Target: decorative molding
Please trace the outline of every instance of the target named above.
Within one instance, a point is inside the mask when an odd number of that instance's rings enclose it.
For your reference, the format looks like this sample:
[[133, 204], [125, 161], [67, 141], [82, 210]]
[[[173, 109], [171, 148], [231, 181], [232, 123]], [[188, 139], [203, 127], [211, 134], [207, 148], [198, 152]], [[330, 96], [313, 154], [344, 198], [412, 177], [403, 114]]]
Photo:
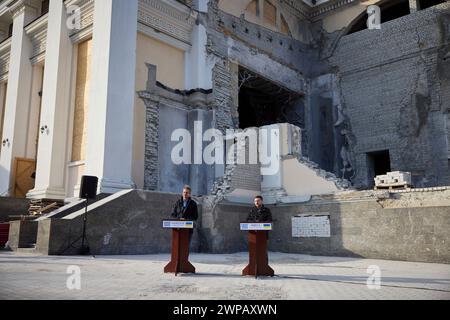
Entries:
[[191, 45], [172, 37], [169, 35], [156, 31], [151, 27], [139, 22], [138, 25], [138, 32], [140, 32], [150, 37], [158, 40], [184, 51], [190, 51], [191, 47]]
[[32, 53], [30, 58], [33, 65], [39, 63], [45, 59], [45, 55], [47, 40], [48, 17], [48, 13], [35, 21], [33, 23], [26, 27], [25, 32], [29, 37], [32, 43]]
[[82, 29], [81, 29], [76, 33], [75, 33], [70, 37], [72, 42], [74, 44], [82, 42], [92, 37], [93, 31], [93, 24], [92, 24]]
[[312, 18], [316, 18], [324, 15], [330, 12], [341, 8], [348, 5], [352, 4], [356, 2], [359, 2], [359, 0], [335, 0], [333, 1], [327, 2], [317, 7], [312, 9], [310, 16]]
[[4, 15], [5, 13], [9, 12], [9, 6], [12, 5], [10, 4], [16, 0], [2, 0], [0, 4], [0, 17]]
[[87, 39], [92, 36], [94, 19], [94, 0], [70, 0], [65, 3], [66, 7], [73, 5], [78, 5], [81, 9], [81, 28], [77, 30], [71, 30], [69, 33], [71, 39], [73, 43], [81, 42]]
[[8, 5], [8, 9], [12, 15], [13, 19], [14, 19], [19, 15], [25, 12], [25, 10], [33, 10], [36, 15], [38, 14], [38, 8], [33, 5], [33, 1], [31, 0], [18, 0], [15, 2], [13, 2]]
[[12, 37], [9, 37], [9, 38], [0, 43], [0, 54], [7, 50], [9, 53], [10, 49], [12, 40]]
[[191, 45], [191, 35], [196, 19], [196, 13], [190, 10], [184, 5], [172, 0], [140, 0], [139, 2], [138, 21], [139, 23], [165, 35], [171, 37], [188, 45]]
[[2, 82], [8, 79], [9, 68], [10, 60], [11, 39], [12, 38], [9, 38], [0, 44], [0, 82]]
[[331, 11], [339, 9], [343, 7], [351, 4], [355, 2], [359, 2], [361, 0], [332, 0], [312, 7], [306, 3], [302, 1], [296, 0], [278, 0], [279, 5], [284, 7], [288, 6], [289, 8], [294, 9], [291, 13], [296, 14], [298, 17], [310, 19], [320, 17], [330, 12]]
[[286, 4], [295, 10], [296, 12], [302, 14], [300, 15], [304, 17], [308, 17], [310, 16], [311, 8], [306, 4], [302, 1], [294, 0], [282, 0], [284, 1], [280, 1], [279, 0], [280, 4]]

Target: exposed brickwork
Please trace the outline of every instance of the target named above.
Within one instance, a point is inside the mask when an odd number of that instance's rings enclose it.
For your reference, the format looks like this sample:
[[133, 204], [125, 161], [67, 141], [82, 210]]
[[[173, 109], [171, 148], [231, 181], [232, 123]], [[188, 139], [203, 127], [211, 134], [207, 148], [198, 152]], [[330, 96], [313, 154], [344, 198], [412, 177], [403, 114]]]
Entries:
[[215, 66], [213, 73], [213, 89], [215, 100], [216, 124], [216, 128], [225, 133], [226, 129], [234, 128], [231, 114], [232, 98], [232, 93], [231, 78], [229, 62], [225, 59], [221, 59]]
[[158, 156], [159, 126], [159, 113], [157, 103], [146, 100], [146, 106], [147, 110], [146, 115], [146, 135], [145, 139], [146, 143], [145, 148], [145, 169], [144, 190], [158, 190], [159, 173], [158, 166]]
[[341, 39], [329, 61], [339, 72], [344, 111], [350, 122], [352, 133], [356, 140], [352, 151], [356, 161], [356, 175], [352, 182], [359, 186], [365, 186], [369, 183], [367, 153], [382, 150], [390, 150], [392, 170], [413, 171], [413, 183], [418, 187], [450, 184], [448, 171], [447, 136], [444, 113], [446, 108], [445, 104], [443, 86], [448, 86], [448, 80], [441, 79], [437, 71], [439, 64], [439, 51], [443, 45], [448, 45], [448, 33], [439, 26], [439, 22], [443, 18], [443, 11], [433, 8], [399, 18], [383, 24], [380, 31], [366, 30], [346, 36]]

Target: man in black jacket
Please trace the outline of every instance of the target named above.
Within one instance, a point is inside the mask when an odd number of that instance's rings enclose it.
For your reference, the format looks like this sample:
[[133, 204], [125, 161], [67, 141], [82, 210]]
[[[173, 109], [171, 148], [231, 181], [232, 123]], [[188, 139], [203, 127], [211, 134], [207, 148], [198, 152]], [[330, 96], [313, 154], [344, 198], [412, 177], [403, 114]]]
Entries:
[[[193, 221], [197, 221], [198, 217], [198, 212], [197, 203], [191, 199], [191, 188], [186, 185], [183, 189], [182, 197], [175, 204], [171, 216], [172, 218]], [[189, 236], [189, 244], [191, 242], [193, 231], [191, 228]]]
[[263, 204], [263, 197], [261, 196], [256, 196], [254, 200], [255, 207], [252, 208], [247, 218], [247, 221], [252, 222], [272, 222], [272, 215], [270, 209], [266, 208]]

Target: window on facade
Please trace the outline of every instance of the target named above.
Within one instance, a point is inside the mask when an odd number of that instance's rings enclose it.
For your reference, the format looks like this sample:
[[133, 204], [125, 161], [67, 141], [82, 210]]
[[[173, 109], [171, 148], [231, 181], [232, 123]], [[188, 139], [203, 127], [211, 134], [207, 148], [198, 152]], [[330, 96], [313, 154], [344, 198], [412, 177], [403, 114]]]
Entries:
[[[381, 23], [387, 22], [401, 17], [410, 14], [410, 8], [408, 0], [401, 0], [397, 1], [386, 1], [380, 5], [381, 13]], [[367, 29], [368, 14], [364, 13], [353, 22], [351, 27], [347, 34], [351, 34], [357, 32]]]
[[443, 3], [447, 1], [445, 0], [418, 0], [418, 8], [421, 10], [437, 5]]
[[275, 6], [266, 0], [264, 2], [264, 19], [263, 17], [264, 24], [267, 24], [273, 27], [276, 27], [277, 19], [277, 10]]
[[290, 36], [290, 30], [287, 22], [285, 18], [281, 13], [279, 9], [271, 2], [267, 0], [252, 0], [248, 5], [245, 10], [245, 16], [248, 21], [251, 22], [262, 25], [268, 28], [285, 34]]
[[41, 6], [41, 15], [44, 15], [48, 13], [49, 11], [49, 0], [43, 0]]
[[246, 13], [247, 12], [254, 15], [255, 16], [259, 16], [259, 13], [257, 0], [252, 0], [248, 5], [246, 9]]
[[290, 33], [289, 27], [284, 17], [283, 16], [282, 14], [281, 17], [281, 31], [280, 29], [281, 33], [283, 33], [289, 35]]

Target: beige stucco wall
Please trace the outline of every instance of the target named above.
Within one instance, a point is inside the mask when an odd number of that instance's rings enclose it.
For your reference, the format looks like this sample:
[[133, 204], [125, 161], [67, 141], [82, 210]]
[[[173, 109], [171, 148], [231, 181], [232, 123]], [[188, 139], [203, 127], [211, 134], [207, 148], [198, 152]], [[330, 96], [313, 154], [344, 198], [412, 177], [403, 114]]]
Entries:
[[[136, 91], [145, 90], [148, 76], [148, 71], [145, 63], [149, 63], [157, 66], [157, 80], [170, 88], [181, 89], [185, 89], [184, 78], [184, 51], [176, 48], [138, 32], [137, 38], [136, 85]], [[144, 185], [144, 170], [146, 117], [145, 104], [136, 94], [135, 99], [135, 107], [133, 161], [132, 177], [138, 189], [143, 189]]]
[[381, 2], [378, 0], [366, 0], [349, 7], [344, 10], [339, 10], [333, 14], [326, 16], [323, 20], [323, 27], [326, 31], [330, 33], [335, 31], [340, 30], [346, 27], [355, 19], [362, 13], [367, 10], [367, 6]]
[[92, 38], [78, 44], [76, 48], [76, 58], [74, 62], [76, 66], [74, 99], [72, 145], [70, 163], [67, 168], [68, 168], [66, 179], [66, 196], [69, 198], [78, 197], [81, 179], [85, 172], [86, 151], [88, 115], [89, 95], [91, 84], [92, 39]]
[[137, 71], [136, 77], [137, 89], [141, 90], [145, 88], [147, 77], [147, 68], [145, 67], [145, 63], [149, 63], [157, 66], [157, 81], [173, 89], [184, 89], [184, 51], [147, 36], [141, 33], [138, 33], [137, 38]]
[[85, 151], [87, 136], [87, 123], [89, 92], [90, 87], [91, 67], [92, 43], [92, 39], [90, 39], [79, 44], [78, 43], [77, 66], [76, 84], [75, 93], [75, 102], [74, 117], [71, 160], [72, 162], [79, 161], [84, 161], [86, 157], [86, 151]]

